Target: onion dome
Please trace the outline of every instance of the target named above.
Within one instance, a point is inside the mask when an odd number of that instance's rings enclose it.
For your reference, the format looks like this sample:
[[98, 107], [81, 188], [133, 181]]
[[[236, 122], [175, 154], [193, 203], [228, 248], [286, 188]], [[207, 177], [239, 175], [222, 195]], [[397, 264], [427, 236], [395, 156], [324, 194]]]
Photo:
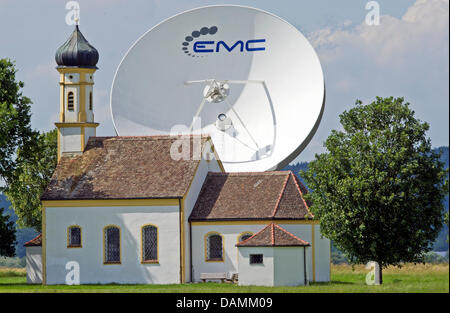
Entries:
[[92, 68], [96, 68], [96, 65], [99, 59], [99, 54], [97, 50], [87, 41], [80, 31], [77, 24], [74, 31], [70, 37], [57, 51], [55, 55], [55, 60], [59, 67], [75, 67]]

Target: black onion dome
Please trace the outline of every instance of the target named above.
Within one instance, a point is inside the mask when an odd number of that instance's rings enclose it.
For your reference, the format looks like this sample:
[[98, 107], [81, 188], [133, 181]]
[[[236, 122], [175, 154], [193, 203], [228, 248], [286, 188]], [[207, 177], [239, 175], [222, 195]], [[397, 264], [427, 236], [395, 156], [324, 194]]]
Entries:
[[80, 31], [77, 24], [76, 27], [70, 38], [58, 49], [55, 55], [55, 59], [57, 64], [62, 67], [66, 66], [71, 67], [79, 67], [96, 68], [96, 65], [99, 59], [99, 54], [97, 50], [87, 41]]

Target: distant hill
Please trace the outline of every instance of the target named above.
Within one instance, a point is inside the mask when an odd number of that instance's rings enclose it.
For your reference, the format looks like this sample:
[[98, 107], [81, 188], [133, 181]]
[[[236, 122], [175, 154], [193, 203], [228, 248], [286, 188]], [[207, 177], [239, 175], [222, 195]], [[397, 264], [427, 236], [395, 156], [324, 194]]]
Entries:
[[[34, 238], [38, 233], [34, 229], [30, 228], [21, 229], [17, 228], [16, 236], [17, 238], [16, 250], [16, 254], [19, 258], [25, 256], [25, 249], [23, 246], [24, 243]], [[449, 245], [447, 242], [447, 237], [449, 233], [448, 225], [444, 225], [443, 229], [442, 229], [437, 238], [433, 248], [434, 251], [448, 251]], [[299, 174], [300, 170], [308, 170], [308, 162], [301, 162], [299, 163], [291, 164], [285, 167], [283, 170], [290, 170], [297, 175], [305, 186], [307, 185]], [[10, 203], [4, 195], [0, 193], [0, 207], [5, 208], [5, 213], [10, 216], [14, 222], [18, 219], [13, 210], [10, 206]], [[434, 149], [434, 151], [441, 150], [442, 152], [441, 161], [443, 161], [447, 169], [449, 166], [449, 147], [445, 146]], [[449, 198], [448, 195], [445, 199], [444, 204], [447, 212], [449, 208]]]
[[[449, 245], [447, 241], [447, 238], [449, 234], [449, 229], [448, 225], [444, 225], [443, 229], [442, 229], [437, 238], [433, 246], [433, 251], [446, 251], [449, 249]], [[297, 175], [302, 182], [307, 186], [307, 185], [299, 174], [300, 170], [308, 170], [308, 162], [297, 163], [286, 166], [283, 170], [290, 170]], [[445, 168], [449, 168], [449, 146], [443, 146], [433, 149], [434, 153], [435, 152], [441, 151], [442, 153], [440, 160], [445, 164]], [[444, 206], [447, 213], [449, 209], [449, 196], [447, 196], [444, 201]]]

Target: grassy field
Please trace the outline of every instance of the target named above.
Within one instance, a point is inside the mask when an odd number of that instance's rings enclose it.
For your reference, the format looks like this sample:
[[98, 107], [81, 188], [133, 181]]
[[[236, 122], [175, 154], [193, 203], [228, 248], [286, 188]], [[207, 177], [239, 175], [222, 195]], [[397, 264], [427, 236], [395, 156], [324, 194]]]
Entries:
[[362, 265], [353, 268], [347, 265], [332, 265], [332, 281], [328, 283], [314, 283], [309, 286], [295, 287], [258, 287], [254, 286], [244, 287], [226, 283], [200, 283], [176, 285], [95, 285], [70, 286], [60, 285], [56, 286], [26, 285], [25, 269], [0, 269], [0, 293], [7, 292], [108, 292], [165, 292], [194, 293], [215, 292], [219, 293], [262, 292], [299, 293], [313, 292], [318, 293], [322, 292], [331, 293], [374, 293], [378, 292], [393, 293], [423, 292], [428, 293], [449, 293], [449, 264], [422, 264], [418, 265], [408, 264], [400, 269], [392, 267], [383, 270], [383, 278], [384, 284], [380, 286], [366, 286], [365, 281], [366, 271]]

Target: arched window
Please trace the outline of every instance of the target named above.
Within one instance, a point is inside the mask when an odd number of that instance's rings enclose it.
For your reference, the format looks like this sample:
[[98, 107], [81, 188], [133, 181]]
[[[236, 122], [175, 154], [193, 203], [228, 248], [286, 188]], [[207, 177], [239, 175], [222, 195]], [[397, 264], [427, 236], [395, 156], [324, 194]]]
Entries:
[[91, 91], [89, 94], [89, 110], [93, 111], [91, 110], [93, 110], [93, 96]]
[[223, 240], [222, 236], [218, 233], [209, 233], [205, 236], [206, 238], [206, 261], [213, 262], [223, 262]]
[[158, 230], [156, 226], [152, 225], [146, 225], [141, 228], [142, 234], [142, 263], [158, 263]]
[[104, 227], [104, 264], [121, 264], [120, 238], [120, 228], [114, 225]]
[[67, 99], [67, 107], [68, 111], [74, 111], [74, 94], [71, 90], [68, 94]]
[[69, 226], [67, 230], [67, 247], [70, 248], [78, 248], [82, 246], [81, 235], [81, 227], [77, 225], [71, 225], [73, 226]]
[[238, 239], [238, 243], [239, 242], [246, 240], [252, 236], [254, 234], [250, 232], [243, 232], [245, 233], [241, 233]]

